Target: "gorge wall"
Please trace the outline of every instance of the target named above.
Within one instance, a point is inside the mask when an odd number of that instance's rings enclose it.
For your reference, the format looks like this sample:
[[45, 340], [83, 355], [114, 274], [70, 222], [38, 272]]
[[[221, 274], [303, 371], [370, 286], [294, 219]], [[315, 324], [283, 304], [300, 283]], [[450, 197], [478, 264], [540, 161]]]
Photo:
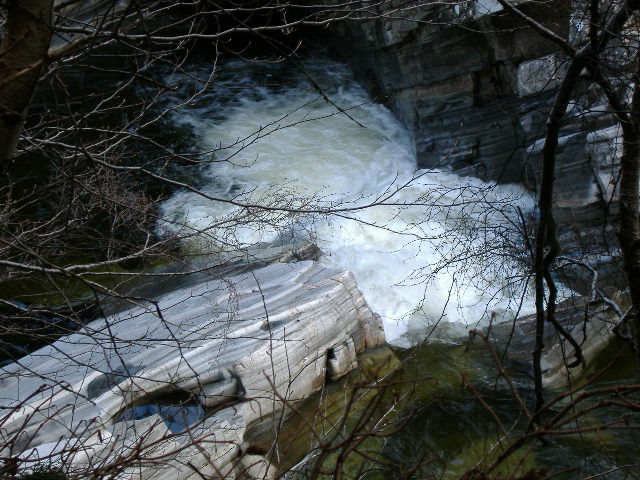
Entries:
[[[397, 2], [387, 2], [367, 19], [335, 25], [329, 41], [348, 62], [376, 99], [388, 105], [414, 133], [419, 167], [449, 168], [462, 175], [469, 175], [500, 182], [524, 182], [534, 191], [540, 174], [540, 153], [547, 114], [565, 66], [556, 46], [545, 40], [521, 19], [502, 10], [496, 1], [485, 1], [463, 3], [424, 2], [423, 6], [398, 8]], [[587, 88], [582, 88], [567, 118], [560, 139], [556, 177], [556, 214], [562, 225], [572, 227], [604, 225], [608, 216], [615, 213], [614, 187], [618, 173], [617, 130], [612, 116], [595, 111], [606, 111], [606, 102]], [[517, 2], [522, 11], [565, 38], [581, 35], [583, 26], [569, 7], [571, 2], [553, 1], [549, 2]]]

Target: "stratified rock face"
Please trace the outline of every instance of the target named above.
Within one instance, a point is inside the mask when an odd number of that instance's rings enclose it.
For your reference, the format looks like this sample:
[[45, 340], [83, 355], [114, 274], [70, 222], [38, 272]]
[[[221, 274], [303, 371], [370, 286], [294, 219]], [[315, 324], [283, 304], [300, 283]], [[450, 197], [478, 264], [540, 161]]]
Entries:
[[[539, 35], [519, 18], [502, 10], [496, 1], [484, 0], [473, 2], [423, 2], [419, 8], [408, 4], [398, 10], [399, 2], [382, 2], [375, 19], [351, 21], [335, 27], [332, 34], [341, 40], [333, 44], [377, 98], [390, 106], [414, 133], [419, 167], [450, 168], [458, 173], [503, 182], [525, 182], [534, 189], [540, 174], [540, 141], [544, 136], [546, 117], [564, 68], [564, 59], [555, 53], [557, 48]], [[596, 106], [603, 100], [579, 89], [582, 97], [569, 112], [558, 152], [558, 170], [556, 181], [558, 216], [563, 224], [580, 223], [585, 224], [602, 223], [608, 211], [616, 173], [615, 133], [611, 130], [612, 118], [605, 114], [586, 114], [587, 110], [607, 110]], [[521, 10], [565, 38], [575, 34], [576, 26], [570, 9], [572, 2], [560, 1], [541, 2], [515, 1]]]
[[184, 287], [160, 298], [157, 305], [141, 306], [92, 323], [80, 332], [60, 340], [3, 369], [0, 379], [2, 398], [2, 431], [3, 457], [20, 457], [25, 468], [39, 457], [50, 456], [69, 469], [116, 473], [123, 478], [232, 478], [241, 471], [259, 473], [260, 478], [274, 476], [273, 468], [261, 457], [242, 458], [250, 445], [243, 444], [247, 429], [260, 420], [279, 413], [285, 404], [309, 397], [321, 388], [327, 375], [336, 379], [357, 365], [356, 353], [385, 342], [381, 320], [369, 310], [350, 273], [326, 269], [311, 261], [290, 264], [278, 264], [223, 280], [215, 279]]
[[[558, 304], [555, 318], [575, 340], [580, 347], [586, 365], [575, 365], [571, 368], [566, 367], [575, 360], [574, 347], [554, 329], [548, 327], [544, 334], [543, 349], [541, 363], [544, 385], [551, 388], [562, 388], [578, 380], [585, 370], [612, 341], [617, 341], [611, 327], [620, 321], [620, 314], [613, 309], [611, 305], [602, 299], [592, 299], [586, 296], [576, 296]], [[509, 345], [505, 356], [517, 365], [525, 365], [528, 370], [535, 346], [536, 314], [518, 318], [515, 322], [507, 322], [493, 326], [487, 331], [493, 341]], [[628, 303], [628, 299], [616, 293], [613, 298], [620, 305]]]

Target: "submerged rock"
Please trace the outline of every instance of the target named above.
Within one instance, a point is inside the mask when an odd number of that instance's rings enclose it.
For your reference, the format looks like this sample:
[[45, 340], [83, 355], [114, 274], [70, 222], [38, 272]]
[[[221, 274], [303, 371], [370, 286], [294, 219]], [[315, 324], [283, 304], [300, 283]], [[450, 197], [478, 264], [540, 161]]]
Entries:
[[273, 477], [274, 469], [266, 460], [252, 455], [243, 459], [243, 452], [252, 452], [244, 437], [253, 426], [283, 410], [286, 405], [301, 400], [322, 388], [326, 378], [339, 378], [357, 365], [356, 352], [385, 343], [381, 319], [369, 309], [349, 272], [325, 268], [310, 260], [292, 264], [281, 263], [225, 279], [215, 278], [186, 286], [161, 297], [156, 304], [141, 305], [90, 324], [83, 329], [4, 368], [1, 374], [3, 457], [18, 458], [23, 468], [47, 459], [69, 471], [108, 473], [124, 478], [232, 478], [237, 474]]

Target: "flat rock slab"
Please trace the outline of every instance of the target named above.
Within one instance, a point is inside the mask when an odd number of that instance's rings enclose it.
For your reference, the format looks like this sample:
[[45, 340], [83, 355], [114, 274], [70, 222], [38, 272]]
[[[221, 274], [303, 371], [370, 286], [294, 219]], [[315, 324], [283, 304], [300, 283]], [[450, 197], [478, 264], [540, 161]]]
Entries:
[[[19, 458], [24, 468], [46, 456], [69, 469], [104, 471], [126, 478], [172, 478], [233, 477], [243, 465], [242, 453], [252, 446], [243, 444], [246, 431], [262, 419], [280, 413], [285, 405], [306, 398], [321, 388], [326, 378], [337, 378], [357, 366], [356, 353], [385, 342], [381, 319], [370, 311], [349, 272], [325, 268], [312, 261], [289, 264], [277, 264], [229, 278], [216, 278], [184, 286], [160, 298], [156, 304], [145, 304], [92, 323], [79, 332], [62, 339], [2, 369], [0, 377], [0, 422], [4, 457]], [[267, 463], [260, 471], [262, 476], [273, 470]]]
[[[559, 303], [556, 308], [556, 319], [580, 346], [587, 365], [614, 339], [613, 329], [619, 320], [618, 315], [610, 305], [601, 300], [590, 300], [585, 296], [576, 296]], [[570, 378], [574, 380], [585, 370], [582, 365], [571, 369], [566, 366], [575, 360], [573, 347], [547, 322], [545, 328], [541, 366], [543, 374], [543, 383], [546, 387], [555, 388], [565, 387]], [[536, 314], [531, 314], [514, 321], [491, 326], [490, 338], [502, 348], [507, 348], [506, 356], [511, 360], [528, 367], [532, 376], [532, 354], [535, 348]], [[613, 295], [618, 303], [623, 304], [624, 300], [618, 295]]]

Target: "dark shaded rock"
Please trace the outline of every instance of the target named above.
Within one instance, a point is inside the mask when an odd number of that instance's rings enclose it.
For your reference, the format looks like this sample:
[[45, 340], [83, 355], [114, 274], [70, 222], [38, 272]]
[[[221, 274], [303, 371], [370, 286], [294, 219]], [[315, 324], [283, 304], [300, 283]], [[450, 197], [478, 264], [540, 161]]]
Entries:
[[622, 258], [618, 256], [593, 255], [582, 258], [578, 261], [574, 261], [569, 258], [562, 258], [560, 264], [555, 270], [562, 282], [578, 294], [590, 296], [594, 293], [594, 289], [602, 289], [612, 287], [622, 290], [627, 287], [627, 282], [622, 262]]
[[[340, 53], [349, 61], [358, 76], [367, 80], [407, 125], [414, 128], [417, 145], [419, 167], [447, 166], [461, 172], [504, 181], [514, 181], [523, 177], [522, 165], [514, 165], [513, 156], [516, 149], [528, 143], [520, 122], [522, 101], [518, 83], [518, 69], [522, 62], [544, 56], [554, 51], [556, 47], [543, 40], [520, 20], [501, 11], [486, 15], [476, 12], [448, 12], [444, 7], [428, 5], [409, 13], [411, 18], [396, 20], [382, 18], [376, 21], [350, 24], [337, 35], [348, 38], [349, 50], [340, 49]], [[569, 24], [565, 1], [541, 5], [535, 1], [521, 6], [528, 14], [550, 26], [561, 34], [566, 34]]]
[[[542, 359], [543, 381], [547, 386], [554, 387], [561, 386], [571, 378], [578, 376], [589, 363], [614, 339], [613, 328], [619, 321], [619, 315], [611, 305], [601, 299], [591, 300], [585, 296], [577, 296], [560, 303], [557, 307], [556, 318], [566, 331], [570, 333], [579, 345], [587, 365], [569, 369], [566, 366], [575, 360], [573, 347], [549, 323], [545, 324], [544, 346]], [[522, 317], [513, 322], [507, 322], [492, 326], [490, 330], [490, 337], [502, 350], [506, 348], [506, 356], [511, 361], [524, 366], [532, 373], [532, 355], [535, 345], [536, 314]], [[610, 295], [620, 306], [624, 305], [626, 301], [618, 291]]]
[[[372, 20], [352, 22], [333, 27], [332, 38], [326, 38], [351, 65], [356, 75], [380, 101], [388, 105], [414, 133], [419, 168], [447, 168], [462, 174], [500, 182], [522, 182], [535, 189], [540, 177], [540, 154], [546, 119], [556, 89], [566, 68], [566, 59], [557, 53], [557, 48], [523, 23], [521, 19], [502, 10], [496, 1], [476, 1], [458, 5], [444, 5], [434, 2], [415, 8], [403, 9], [384, 16], [397, 5], [391, 1], [379, 8], [380, 17]], [[556, 215], [561, 225], [568, 227], [599, 226], [615, 216], [617, 209], [614, 193], [618, 162], [617, 135], [613, 128], [614, 119], [601, 107], [605, 102], [586, 82], [578, 87], [576, 100], [568, 112], [558, 152]], [[521, 10], [565, 38], [576, 33], [577, 27], [572, 19], [571, 2], [554, 1], [546, 2], [516, 1]]]

